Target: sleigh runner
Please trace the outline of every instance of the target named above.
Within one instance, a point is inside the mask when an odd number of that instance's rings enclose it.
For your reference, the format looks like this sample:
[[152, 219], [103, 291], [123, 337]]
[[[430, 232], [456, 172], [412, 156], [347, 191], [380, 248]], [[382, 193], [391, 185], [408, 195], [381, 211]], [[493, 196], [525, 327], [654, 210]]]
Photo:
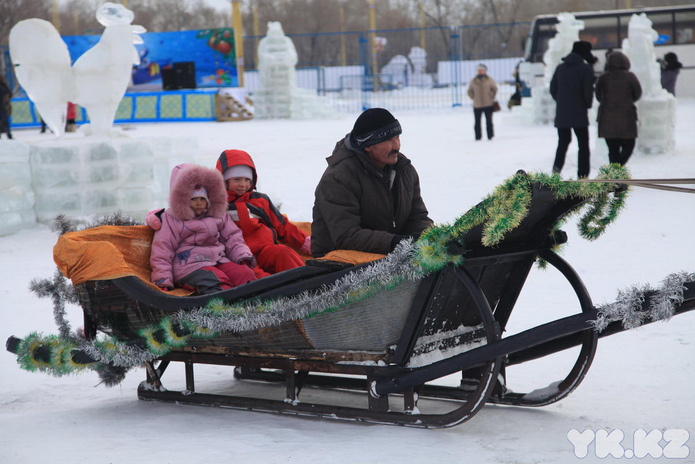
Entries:
[[[381, 260], [354, 265], [327, 260], [307, 260], [307, 265], [210, 296], [177, 296], [161, 292], [135, 274], [88, 280], [73, 285], [85, 318], [85, 341], [68, 347], [43, 339], [8, 339], [7, 348], [39, 366], [60, 363], [83, 366], [110, 365], [129, 367], [139, 360], [146, 366], [147, 378], [137, 390], [141, 399], [423, 427], [453, 426], [472, 417], [486, 402], [525, 406], [543, 406], [564, 398], [581, 383], [596, 352], [597, 338], [695, 309], [695, 274], [672, 275], [661, 290], [648, 290], [613, 306], [596, 308], [578, 274], [553, 250], [568, 238], [557, 226], [567, 215], [589, 205], [590, 212], [583, 217], [584, 235], [594, 239], [621, 208], [624, 192], [613, 183], [566, 184], [557, 176], [518, 174], [452, 225], [428, 230], [416, 244], [403, 244]], [[571, 285], [581, 312], [506, 337], [502, 335], [531, 269], [538, 261], [557, 269]], [[505, 369], [573, 347], [579, 347], [576, 362], [558, 381], [525, 394], [506, 390]], [[201, 391], [195, 380], [195, 364], [234, 366], [235, 391]], [[168, 391], [162, 381], [171, 362], [185, 364], [185, 390]], [[461, 386], [437, 386], [438, 379], [461, 372]], [[96, 342], [100, 333], [110, 335], [110, 349]], [[239, 392], [248, 380], [253, 386], [252, 392]], [[606, 178], [616, 179], [616, 172], [606, 172]]]

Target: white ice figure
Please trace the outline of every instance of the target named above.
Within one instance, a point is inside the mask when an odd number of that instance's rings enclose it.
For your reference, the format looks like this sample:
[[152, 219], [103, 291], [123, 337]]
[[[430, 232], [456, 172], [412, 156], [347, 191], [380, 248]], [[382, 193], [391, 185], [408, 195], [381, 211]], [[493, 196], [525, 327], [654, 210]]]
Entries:
[[381, 69], [380, 73], [391, 77], [385, 77], [384, 80], [395, 85], [410, 86], [430, 86], [432, 82], [431, 76], [426, 74], [426, 51], [419, 47], [412, 47], [408, 56], [400, 55], [396, 55]]
[[77, 59], [73, 66], [73, 74], [75, 93], [72, 101], [86, 108], [90, 121], [88, 126], [81, 129], [87, 133], [96, 134], [106, 134], [111, 127], [118, 107], [126, 91], [132, 75], [132, 66], [140, 63], [140, 57], [134, 44], [143, 42], [138, 34], [146, 31], [140, 26], [131, 26], [134, 16], [132, 12], [121, 5], [107, 2], [97, 10], [96, 18], [105, 28], [99, 42]]
[[296, 49], [291, 39], [285, 35], [281, 23], [277, 22], [269, 22], [266, 36], [259, 41], [258, 50], [258, 65], [261, 88], [255, 99], [255, 116], [261, 118], [291, 118], [291, 94], [296, 82], [296, 72], [295, 67], [298, 61]]
[[658, 32], [652, 28], [652, 21], [643, 13], [632, 15], [628, 27], [628, 37], [623, 41], [622, 48], [631, 61], [631, 70], [638, 78], [643, 90], [642, 98], [637, 102], [639, 128], [637, 142], [637, 148], [640, 152], [658, 154], [672, 151], [675, 146], [674, 134], [675, 124], [676, 98], [662, 87], [660, 81], [660, 67], [657, 60], [654, 44], [658, 37]]
[[554, 72], [564, 57], [571, 53], [574, 42], [579, 41], [579, 32], [584, 29], [584, 22], [575, 18], [573, 14], [569, 13], [558, 13], [557, 34], [549, 40], [547, 49], [544, 54], [543, 59], [545, 66], [543, 83], [532, 87], [532, 91], [535, 122], [539, 124], [548, 124], [554, 121], [556, 105], [549, 92], [549, 88]]
[[325, 117], [335, 117], [336, 113], [324, 100], [319, 98], [314, 92], [296, 87], [296, 72], [295, 67], [298, 61], [297, 51], [291, 39], [285, 35], [282, 26], [279, 22], [269, 22], [267, 34], [259, 43], [258, 50], [258, 65], [261, 88], [254, 92], [254, 113], [256, 118], [282, 118], [305, 119]]
[[19, 83], [25, 90], [29, 99], [34, 103], [41, 117], [53, 133], [59, 136], [63, 134], [66, 120], [67, 103], [73, 92], [69, 50], [53, 25], [47, 21], [41, 19], [33, 18], [18, 22], [10, 31], [9, 40], [9, 49], [15, 73]]
[[544, 76], [545, 84], [549, 85], [557, 66], [561, 63], [563, 58], [569, 54], [572, 50], [574, 42], [579, 41], [579, 32], [584, 29], [584, 22], [576, 19], [574, 15], [570, 13], [558, 13], [557, 34], [549, 40], [548, 47], [543, 56], [543, 61], [546, 66]]
[[382, 77], [382, 81], [396, 85], [406, 86], [410, 84], [410, 79], [414, 72], [413, 67], [408, 58], [403, 55], [394, 55], [391, 59], [381, 70]]
[[73, 66], [65, 43], [52, 25], [46, 21], [35, 19], [20, 21], [10, 31], [10, 53], [17, 70], [17, 78], [47, 124], [58, 137], [64, 132], [65, 117], [68, 102], [73, 102], [86, 108], [91, 123], [80, 129], [87, 134], [106, 134], [112, 126], [118, 106], [124, 95], [130, 80], [133, 65], [139, 63], [140, 59], [134, 44], [143, 42], [137, 34], [145, 32], [143, 27], [130, 25], [134, 17], [133, 13], [122, 5], [106, 2], [97, 10], [96, 18], [106, 28], [99, 42], [77, 59]]
[[411, 77], [410, 85], [425, 87], [430, 87], [432, 84], [432, 76], [426, 73], [427, 61], [427, 54], [425, 50], [419, 47], [412, 47], [408, 57], [412, 64], [413, 74]]

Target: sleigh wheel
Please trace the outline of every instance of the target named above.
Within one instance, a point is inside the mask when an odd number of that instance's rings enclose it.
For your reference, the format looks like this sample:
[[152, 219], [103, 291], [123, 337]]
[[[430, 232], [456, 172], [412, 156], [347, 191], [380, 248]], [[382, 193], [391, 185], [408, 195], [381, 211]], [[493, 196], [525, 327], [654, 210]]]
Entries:
[[[588, 326], [586, 330], [524, 350], [519, 351], [510, 355], [505, 366], [512, 366], [531, 361], [579, 344], [580, 348], [577, 359], [570, 371], [564, 379], [552, 383], [546, 387], [535, 390], [529, 393], [506, 392], [498, 397], [492, 398], [493, 403], [527, 406], [544, 406], [559, 401], [568, 395], [580, 384], [590, 367], [597, 349], [598, 333]], [[568, 263], [552, 251], [541, 252], [541, 257], [558, 270], [565, 277], [572, 287], [579, 301], [582, 313], [592, 312], [594, 308], [589, 294], [578, 275]]]

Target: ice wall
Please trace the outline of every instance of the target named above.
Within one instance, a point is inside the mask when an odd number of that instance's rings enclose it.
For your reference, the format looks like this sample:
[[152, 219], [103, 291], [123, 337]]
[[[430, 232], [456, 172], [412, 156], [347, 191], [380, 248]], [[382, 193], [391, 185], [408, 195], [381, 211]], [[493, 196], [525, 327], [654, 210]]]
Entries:
[[32, 227], [36, 222], [36, 216], [34, 210], [34, 195], [31, 185], [31, 173], [29, 161], [30, 148], [26, 145], [12, 141], [0, 141], [0, 236], [10, 234], [24, 228]]
[[644, 13], [632, 15], [628, 27], [628, 37], [623, 41], [622, 48], [624, 53], [631, 59], [631, 70], [638, 78], [643, 90], [643, 96], [637, 103], [639, 128], [638, 129], [637, 148], [640, 152], [648, 154], [658, 154], [673, 151], [675, 147], [675, 126], [676, 98], [662, 87], [660, 81], [660, 69], [653, 43], [658, 39], [658, 33], [652, 27], [652, 21]]
[[255, 118], [280, 118], [307, 119], [327, 117], [337, 117], [337, 114], [330, 104], [324, 101], [311, 90], [297, 88], [295, 67], [298, 61], [296, 49], [291, 39], [285, 35], [280, 22], [269, 22], [267, 35], [259, 41], [258, 52], [258, 66], [261, 83], [261, 88], [253, 92]]
[[32, 144], [14, 141], [0, 143], [0, 235], [7, 235], [23, 228], [31, 227], [37, 222], [50, 223], [59, 213], [80, 221], [87, 221], [95, 217], [111, 214], [119, 210], [136, 220], [143, 221], [146, 213], [152, 209], [167, 206], [170, 170], [175, 165], [184, 162], [196, 162], [198, 147], [196, 137], [175, 137], [119, 138], [105, 137], [73, 139], [64, 138]]

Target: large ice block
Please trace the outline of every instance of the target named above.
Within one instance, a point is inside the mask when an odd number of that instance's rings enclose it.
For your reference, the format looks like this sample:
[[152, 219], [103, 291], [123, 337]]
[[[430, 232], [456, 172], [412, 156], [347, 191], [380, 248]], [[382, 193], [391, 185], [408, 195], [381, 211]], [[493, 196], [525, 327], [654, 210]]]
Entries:
[[36, 221], [34, 209], [34, 195], [31, 184], [31, 172], [29, 164], [29, 146], [17, 141], [1, 141], [0, 146], [0, 236], [11, 234], [21, 229], [32, 227]]

